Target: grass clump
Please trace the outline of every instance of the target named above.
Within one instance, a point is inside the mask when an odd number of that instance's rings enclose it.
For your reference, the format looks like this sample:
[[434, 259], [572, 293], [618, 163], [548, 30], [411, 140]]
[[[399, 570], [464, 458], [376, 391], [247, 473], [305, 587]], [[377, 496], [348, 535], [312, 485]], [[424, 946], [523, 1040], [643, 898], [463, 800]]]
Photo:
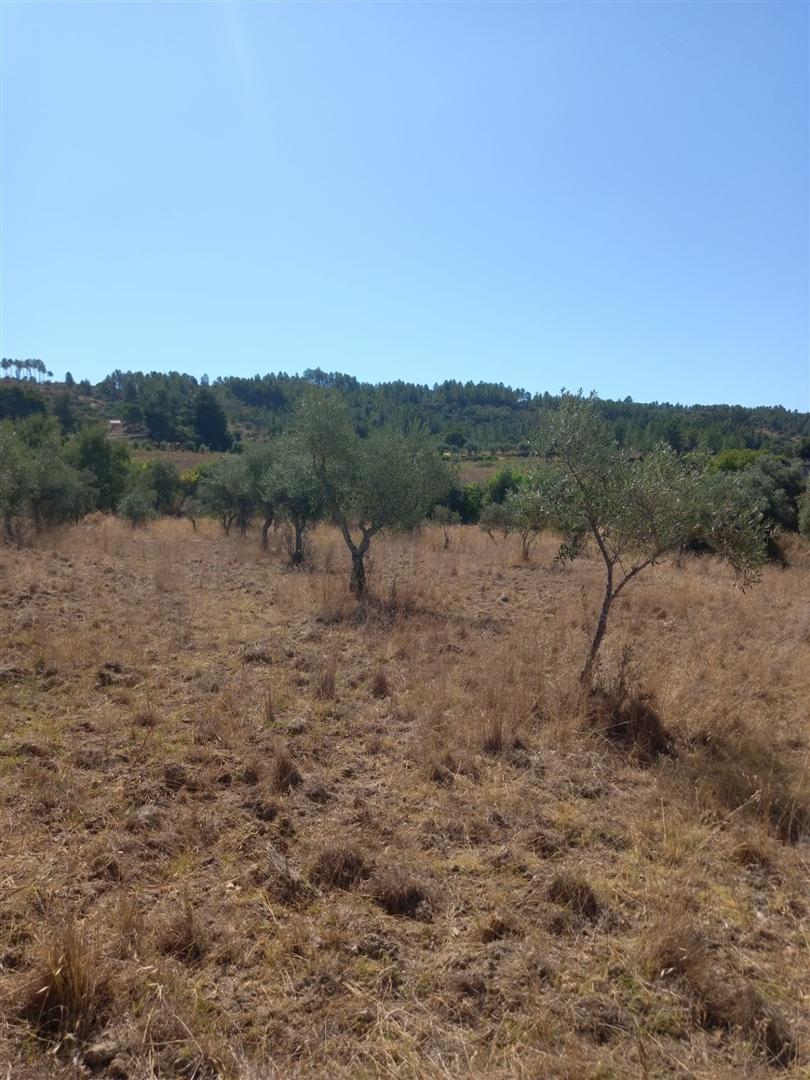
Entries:
[[290, 754], [283, 746], [278, 746], [275, 753], [269, 776], [269, 782], [273, 791], [282, 794], [301, 784], [303, 780], [302, 776]]
[[784, 844], [796, 844], [810, 834], [810, 789], [805, 771], [794, 766], [787, 756], [768, 742], [766, 738], [739, 725], [736, 730], [725, 733], [704, 732], [694, 741], [692, 753], [684, 766], [685, 776], [700, 794], [712, 797], [722, 810], [736, 814], [740, 811], [759, 817]]
[[415, 877], [403, 868], [398, 866], [392, 866], [379, 870], [372, 883], [372, 894], [375, 901], [390, 915], [413, 917], [429, 914], [432, 905], [430, 896], [425, 886]]
[[673, 977], [680, 982], [690, 997], [696, 1022], [706, 1030], [723, 1029], [730, 1032], [738, 1031], [751, 1040], [772, 1067], [785, 1068], [798, 1061], [799, 1052], [796, 1036], [781, 1013], [762, 996], [747, 980], [728, 968], [715, 956], [684, 914], [681, 918], [675, 917], [654, 936], [655, 941], [648, 959], [650, 973], [660, 978]]
[[579, 918], [593, 922], [599, 917], [602, 911], [602, 905], [593, 889], [583, 878], [567, 872], [563, 872], [554, 876], [549, 883], [546, 892], [548, 899], [566, 908]]
[[630, 753], [638, 763], [649, 764], [675, 751], [672, 737], [663, 724], [655, 708], [653, 695], [646, 691], [634, 689], [631, 680], [629, 651], [624, 651], [615, 678], [590, 688], [586, 701], [586, 713], [589, 726], [600, 734], [614, 746]]
[[383, 699], [390, 696], [390, 687], [388, 678], [383, 668], [378, 668], [372, 678], [370, 688], [373, 697], [379, 699]]
[[184, 897], [181, 908], [161, 926], [157, 935], [157, 943], [161, 952], [189, 962], [195, 962], [201, 960], [205, 954], [207, 946], [205, 931], [199, 918], [188, 897]]
[[370, 870], [367, 860], [361, 852], [351, 847], [326, 847], [319, 854], [310, 872], [310, 879], [315, 883], [326, 888], [349, 889], [370, 875]]
[[101, 957], [99, 950], [84, 927], [70, 919], [44, 943], [41, 957], [32, 975], [26, 981], [21, 991], [19, 1013], [40, 1036], [62, 1042], [68, 1039], [82, 1041], [91, 1035], [108, 1014], [112, 993], [108, 970]]

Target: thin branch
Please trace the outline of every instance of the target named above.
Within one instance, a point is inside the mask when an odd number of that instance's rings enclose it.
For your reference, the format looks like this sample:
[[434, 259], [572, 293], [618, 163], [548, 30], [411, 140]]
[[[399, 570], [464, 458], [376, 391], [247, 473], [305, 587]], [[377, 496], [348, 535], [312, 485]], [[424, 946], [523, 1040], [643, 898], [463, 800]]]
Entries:
[[634, 577], [649, 565], [653, 564], [658, 556], [657, 554], [650, 557], [633, 567], [625, 576], [613, 592], [613, 598], [615, 599], [627, 583]]

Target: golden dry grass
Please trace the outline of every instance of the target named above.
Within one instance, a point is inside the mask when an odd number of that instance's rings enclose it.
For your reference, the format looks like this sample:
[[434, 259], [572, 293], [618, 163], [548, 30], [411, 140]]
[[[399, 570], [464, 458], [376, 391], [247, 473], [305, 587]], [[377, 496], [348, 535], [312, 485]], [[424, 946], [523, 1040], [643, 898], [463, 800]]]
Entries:
[[347, 563], [339, 534], [325, 527], [314, 536], [312, 569], [290, 572], [284, 551], [260, 552], [257, 537], [225, 539], [212, 525], [164, 521], [139, 532], [100, 517], [20, 550], [0, 549], [0, 1061], [14, 1078], [96, 1075], [114, 1077], [649, 1077], [742, 1078], [807, 1075], [810, 985], [807, 883], [810, 558], [801, 544], [746, 597], [711, 559], [657, 567], [626, 592], [609, 633], [602, 674], [608, 700], [622, 668], [627, 708], [652, 708], [672, 743], [665, 753], [639, 753], [578, 703], [575, 683], [597, 601], [600, 567], [592, 560], [560, 568], [548, 537], [524, 565], [515, 544], [496, 544], [475, 529], [455, 528], [447, 551], [440, 530], [374, 541], [370, 580], [378, 600], [361, 620], [346, 590]]

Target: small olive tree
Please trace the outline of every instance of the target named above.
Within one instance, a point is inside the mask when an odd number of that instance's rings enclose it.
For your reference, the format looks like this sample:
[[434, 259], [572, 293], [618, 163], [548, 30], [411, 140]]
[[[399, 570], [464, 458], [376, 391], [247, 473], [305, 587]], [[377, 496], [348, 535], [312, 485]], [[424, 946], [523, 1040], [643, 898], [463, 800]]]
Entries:
[[[765, 559], [765, 534], [760, 515], [745, 488], [728, 475], [707, 473], [705, 460], [699, 457], [682, 457], [663, 445], [638, 458], [618, 448], [608, 428], [597, 415], [595, 397], [565, 394], [547, 430], [546, 448], [564, 479], [555, 488], [554, 511], [557, 527], [569, 536], [591, 535], [605, 568], [603, 600], [580, 681], [584, 688], [590, 688], [599, 650], [606, 632], [612, 604], [644, 569], [698, 537], [711, 550], [730, 563], [742, 587], [754, 582]], [[579, 551], [579, 544], [563, 543], [561, 555], [573, 558]]]
[[201, 476], [197, 490], [196, 499], [201, 511], [220, 521], [226, 534], [230, 534], [231, 529], [236, 523], [241, 535], [245, 534], [255, 511], [255, 495], [249, 463], [242, 455], [229, 455], [218, 460]]
[[292, 541], [290, 555], [293, 565], [300, 566], [304, 561], [304, 537], [307, 529], [323, 517], [325, 510], [324, 494], [310, 456], [297, 438], [284, 437], [275, 444], [273, 462], [262, 477], [258, 487], [260, 503], [274, 508], [274, 512], [287, 522], [292, 529]]
[[366, 571], [365, 562], [373, 536], [384, 531], [412, 530], [424, 520], [430, 508], [447, 494], [451, 485], [450, 472], [431, 446], [420, 435], [406, 435], [389, 430], [372, 432], [366, 439], [360, 439], [354, 431], [345, 403], [334, 393], [308, 395], [299, 406], [296, 419], [297, 436], [311, 463], [328, 513], [338, 525], [351, 556], [350, 587], [360, 601], [365, 597]]
[[155, 519], [158, 515], [155, 493], [146, 485], [142, 484], [134, 486], [119, 499], [117, 506], [117, 514], [127, 520], [133, 529], [144, 526], [148, 521]]
[[95, 479], [88, 470], [78, 470], [68, 463], [57, 447], [53, 447], [51, 453], [47, 446], [32, 455], [31, 484], [29, 495], [30, 514], [34, 529], [38, 532], [48, 528], [70, 522], [76, 522], [95, 507], [96, 495]]
[[798, 498], [798, 526], [800, 534], [804, 537], [810, 540], [810, 481], [808, 481], [808, 490]]
[[515, 534], [521, 538], [521, 556], [524, 562], [529, 560], [531, 547], [542, 532], [555, 526], [558, 518], [558, 508], [565, 489], [565, 478], [558, 470], [546, 469], [527, 476], [518, 487], [510, 491], [501, 503], [493, 502], [488, 504], [481, 513], [480, 527], [491, 536], [494, 531], [501, 531], [504, 535]]
[[247, 472], [248, 498], [253, 512], [257, 513], [261, 521], [260, 532], [262, 549], [267, 549], [269, 532], [276, 519], [277, 509], [272, 491], [266, 486], [265, 479], [274, 461], [274, 451], [269, 444], [259, 444], [247, 449], [241, 457]]
[[444, 539], [443, 545], [446, 550], [450, 545], [450, 541], [449, 526], [461, 524], [461, 517], [459, 513], [440, 503], [433, 507], [430, 513], [430, 518], [432, 522], [442, 527]]

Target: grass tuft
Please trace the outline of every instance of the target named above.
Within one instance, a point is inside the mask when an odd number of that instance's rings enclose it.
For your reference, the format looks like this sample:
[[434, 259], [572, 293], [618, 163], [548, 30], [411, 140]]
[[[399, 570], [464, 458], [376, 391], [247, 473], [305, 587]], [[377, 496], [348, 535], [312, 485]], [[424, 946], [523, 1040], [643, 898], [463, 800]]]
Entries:
[[272, 790], [280, 794], [286, 793], [303, 782], [303, 778], [294, 761], [287, 750], [282, 746], [278, 746], [275, 752], [269, 775], [269, 782]]
[[349, 889], [370, 875], [370, 868], [364, 855], [352, 847], [327, 847], [320, 852], [310, 872], [310, 879], [315, 883], [326, 888]]
[[414, 917], [429, 915], [432, 904], [428, 889], [411, 874], [399, 866], [391, 866], [378, 871], [372, 882], [372, 897], [389, 915]]
[[20, 996], [20, 1013], [40, 1036], [61, 1041], [68, 1039], [82, 1041], [92, 1034], [108, 1013], [112, 998], [109, 972], [97, 946], [83, 927], [70, 918], [62, 928], [44, 943], [41, 956], [33, 974], [27, 978]]

